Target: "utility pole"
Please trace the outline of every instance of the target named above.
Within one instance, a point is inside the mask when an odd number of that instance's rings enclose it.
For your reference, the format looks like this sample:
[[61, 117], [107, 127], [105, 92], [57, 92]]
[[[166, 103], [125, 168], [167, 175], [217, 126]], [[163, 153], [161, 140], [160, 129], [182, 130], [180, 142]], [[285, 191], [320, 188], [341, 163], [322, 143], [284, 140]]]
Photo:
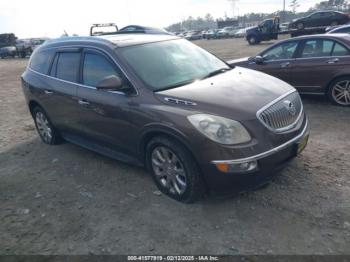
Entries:
[[232, 17], [235, 18], [236, 18], [236, 3], [240, 0], [228, 0], [226, 1], [230, 2], [232, 10]]
[[286, 20], [286, 0], [283, 0], [283, 13], [282, 22], [285, 22]]

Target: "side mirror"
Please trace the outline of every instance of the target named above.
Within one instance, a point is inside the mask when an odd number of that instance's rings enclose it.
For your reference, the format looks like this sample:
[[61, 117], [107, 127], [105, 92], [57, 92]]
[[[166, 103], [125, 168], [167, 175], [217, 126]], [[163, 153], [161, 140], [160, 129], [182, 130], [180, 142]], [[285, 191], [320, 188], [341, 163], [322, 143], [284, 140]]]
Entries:
[[96, 87], [98, 90], [113, 91], [121, 91], [123, 86], [123, 81], [120, 77], [113, 75], [106, 77], [100, 81], [98, 82]]
[[254, 62], [257, 64], [263, 64], [264, 62], [264, 58], [261, 56], [257, 56], [254, 58]]

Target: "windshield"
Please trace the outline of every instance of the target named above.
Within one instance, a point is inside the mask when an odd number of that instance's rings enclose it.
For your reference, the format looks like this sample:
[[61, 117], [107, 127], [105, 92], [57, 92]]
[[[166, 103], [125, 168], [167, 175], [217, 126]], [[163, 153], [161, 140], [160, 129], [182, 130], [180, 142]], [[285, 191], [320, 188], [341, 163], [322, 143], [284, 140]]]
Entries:
[[121, 48], [121, 51], [123, 56], [136, 73], [151, 90], [156, 91], [173, 88], [190, 83], [194, 81], [209, 77], [215, 72], [223, 72], [230, 69], [228, 65], [213, 55], [186, 40], [174, 40], [170, 41], [160, 42]]

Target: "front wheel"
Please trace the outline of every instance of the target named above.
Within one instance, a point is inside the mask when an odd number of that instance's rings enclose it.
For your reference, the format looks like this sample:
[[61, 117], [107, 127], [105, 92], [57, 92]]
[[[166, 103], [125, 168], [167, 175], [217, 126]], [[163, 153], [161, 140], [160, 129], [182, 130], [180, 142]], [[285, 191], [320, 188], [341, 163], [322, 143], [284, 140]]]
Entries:
[[44, 111], [41, 107], [36, 107], [33, 111], [33, 116], [36, 128], [39, 135], [42, 141], [47, 144], [51, 145], [55, 145], [60, 143], [61, 142], [61, 138], [58, 132], [51, 123], [49, 119]]
[[249, 36], [248, 38], [248, 42], [250, 45], [254, 45], [259, 43], [257, 37], [255, 36]]
[[331, 84], [328, 91], [328, 96], [331, 101], [335, 104], [342, 106], [350, 106], [350, 77], [344, 77], [334, 80]]
[[196, 163], [196, 162], [190, 152], [181, 144], [174, 140], [164, 137], [156, 137], [150, 141], [147, 147], [147, 159], [146, 159], [148, 167], [152, 172], [153, 178], [159, 190], [168, 196], [180, 202], [187, 203], [192, 203], [201, 198], [205, 192], [205, 186]]

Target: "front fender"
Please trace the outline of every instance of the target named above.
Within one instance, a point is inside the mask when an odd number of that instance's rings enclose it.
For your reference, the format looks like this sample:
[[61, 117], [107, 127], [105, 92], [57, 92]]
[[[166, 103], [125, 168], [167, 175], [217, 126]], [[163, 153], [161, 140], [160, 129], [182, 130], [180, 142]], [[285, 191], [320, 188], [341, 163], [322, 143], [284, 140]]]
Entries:
[[166, 136], [173, 139], [178, 141], [179, 142], [188, 149], [196, 160], [196, 157], [192, 150], [192, 145], [190, 139], [181, 131], [169, 123], [170, 124], [156, 123], [150, 123], [145, 126], [141, 131], [141, 133], [139, 143], [139, 152], [142, 157], [142, 159], [145, 159], [146, 147], [148, 143], [153, 137], [158, 136]]

